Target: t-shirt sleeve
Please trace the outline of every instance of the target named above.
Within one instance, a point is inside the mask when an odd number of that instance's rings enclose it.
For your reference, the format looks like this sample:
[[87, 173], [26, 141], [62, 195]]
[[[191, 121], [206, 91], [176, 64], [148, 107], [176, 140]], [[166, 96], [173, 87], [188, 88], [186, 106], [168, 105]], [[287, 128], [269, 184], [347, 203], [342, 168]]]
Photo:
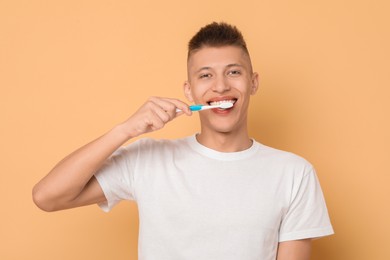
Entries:
[[95, 174], [97, 180], [103, 191], [107, 201], [98, 204], [101, 209], [106, 212], [110, 211], [114, 206], [122, 200], [135, 200], [134, 189], [134, 161], [137, 146], [135, 144], [120, 148], [109, 157], [104, 164]]
[[303, 176], [297, 186], [292, 197], [289, 208], [282, 220], [282, 221], [279, 233], [279, 242], [310, 238], [316, 238], [333, 234], [333, 229], [329, 217], [325, 201], [315, 170], [311, 167]]

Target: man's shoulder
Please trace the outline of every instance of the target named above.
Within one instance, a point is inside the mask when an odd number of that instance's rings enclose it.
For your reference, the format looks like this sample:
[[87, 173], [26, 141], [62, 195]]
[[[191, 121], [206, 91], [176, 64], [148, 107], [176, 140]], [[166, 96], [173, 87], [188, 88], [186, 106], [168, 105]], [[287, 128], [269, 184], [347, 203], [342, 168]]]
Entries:
[[303, 157], [293, 152], [265, 145], [256, 141], [256, 142], [259, 147], [258, 151], [258, 155], [267, 160], [273, 162], [284, 165], [293, 165], [312, 168], [312, 164]]

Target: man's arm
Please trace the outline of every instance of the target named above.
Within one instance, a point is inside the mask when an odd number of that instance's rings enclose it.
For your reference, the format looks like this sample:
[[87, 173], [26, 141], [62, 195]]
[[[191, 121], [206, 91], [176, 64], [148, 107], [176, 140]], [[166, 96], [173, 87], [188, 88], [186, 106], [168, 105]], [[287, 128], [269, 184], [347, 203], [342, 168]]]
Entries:
[[[167, 123], [183, 113], [191, 115], [188, 105], [181, 101], [174, 99], [152, 97], [134, 114], [126, 121], [116, 126], [104, 135], [70, 154], [61, 161], [39, 182], [33, 187], [33, 199], [36, 205], [43, 210], [48, 211], [53, 211], [104, 202], [106, 199], [100, 186], [94, 176], [94, 175], [112, 153], [129, 140], [145, 133], [154, 131], [163, 128]], [[176, 107], [184, 112], [176, 113]]]
[[279, 243], [277, 256], [277, 260], [308, 260], [310, 259], [311, 247], [311, 239], [305, 239], [301, 240], [297, 240], [282, 242]]

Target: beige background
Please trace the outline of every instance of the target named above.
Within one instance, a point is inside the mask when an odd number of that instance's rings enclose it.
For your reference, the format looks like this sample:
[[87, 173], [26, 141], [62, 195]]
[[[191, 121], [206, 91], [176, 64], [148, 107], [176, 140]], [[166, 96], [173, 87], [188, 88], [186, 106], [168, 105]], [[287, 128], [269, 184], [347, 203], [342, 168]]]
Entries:
[[[336, 235], [314, 241], [313, 260], [389, 260], [390, 179], [389, 154], [390, 70], [389, 5], [386, 0], [271, 1], [267, 0], [247, 1], [208, 0], [188, 1], [176, 0], [152, 1], [42, 1], [0, 0], [0, 158], [1, 162], [0, 183], [1, 208], [0, 213], [0, 259], [124, 259], [136, 259], [138, 223], [136, 205], [130, 202], [123, 202], [107, 215], [94, 206], [53, 213], [42, 212], [32, 204], [31, 187], [64, 156], [83, 144], [97, 137], [128, 116], [150, 95], [184, 98], [181, 87], [186, 77], [186, 43], [201, 26], [212, 21], [226, 21], [237, 25], [246, 36], [255, 69], [261, 75], [261, 89], [253, 99], [250, 114], [250, 134], [262, 143], [299, 154], [315, 164], [323, 188]], [[181, 117], [161, 131], [150, 135], [159, 138], [182, 137], [198, 131], [197, 116], [190, 118]]]

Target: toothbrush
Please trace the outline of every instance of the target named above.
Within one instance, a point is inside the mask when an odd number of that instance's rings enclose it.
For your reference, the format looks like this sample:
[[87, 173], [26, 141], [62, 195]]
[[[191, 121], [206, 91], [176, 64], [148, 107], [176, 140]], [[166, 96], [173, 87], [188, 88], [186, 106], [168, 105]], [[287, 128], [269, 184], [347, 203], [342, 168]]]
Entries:
[[[210, 109], [216, 108], [227, 109], [233, 107], [233, 103], [231, 103], [225, 102], [227, 103], [222, 103], [218, 105], [193, 105], [189, 106], [190, 110], [193, 111], [200, 111]], [[180, 109], [176, 109], [176, 112], [181, 112], [181, 110]]]

